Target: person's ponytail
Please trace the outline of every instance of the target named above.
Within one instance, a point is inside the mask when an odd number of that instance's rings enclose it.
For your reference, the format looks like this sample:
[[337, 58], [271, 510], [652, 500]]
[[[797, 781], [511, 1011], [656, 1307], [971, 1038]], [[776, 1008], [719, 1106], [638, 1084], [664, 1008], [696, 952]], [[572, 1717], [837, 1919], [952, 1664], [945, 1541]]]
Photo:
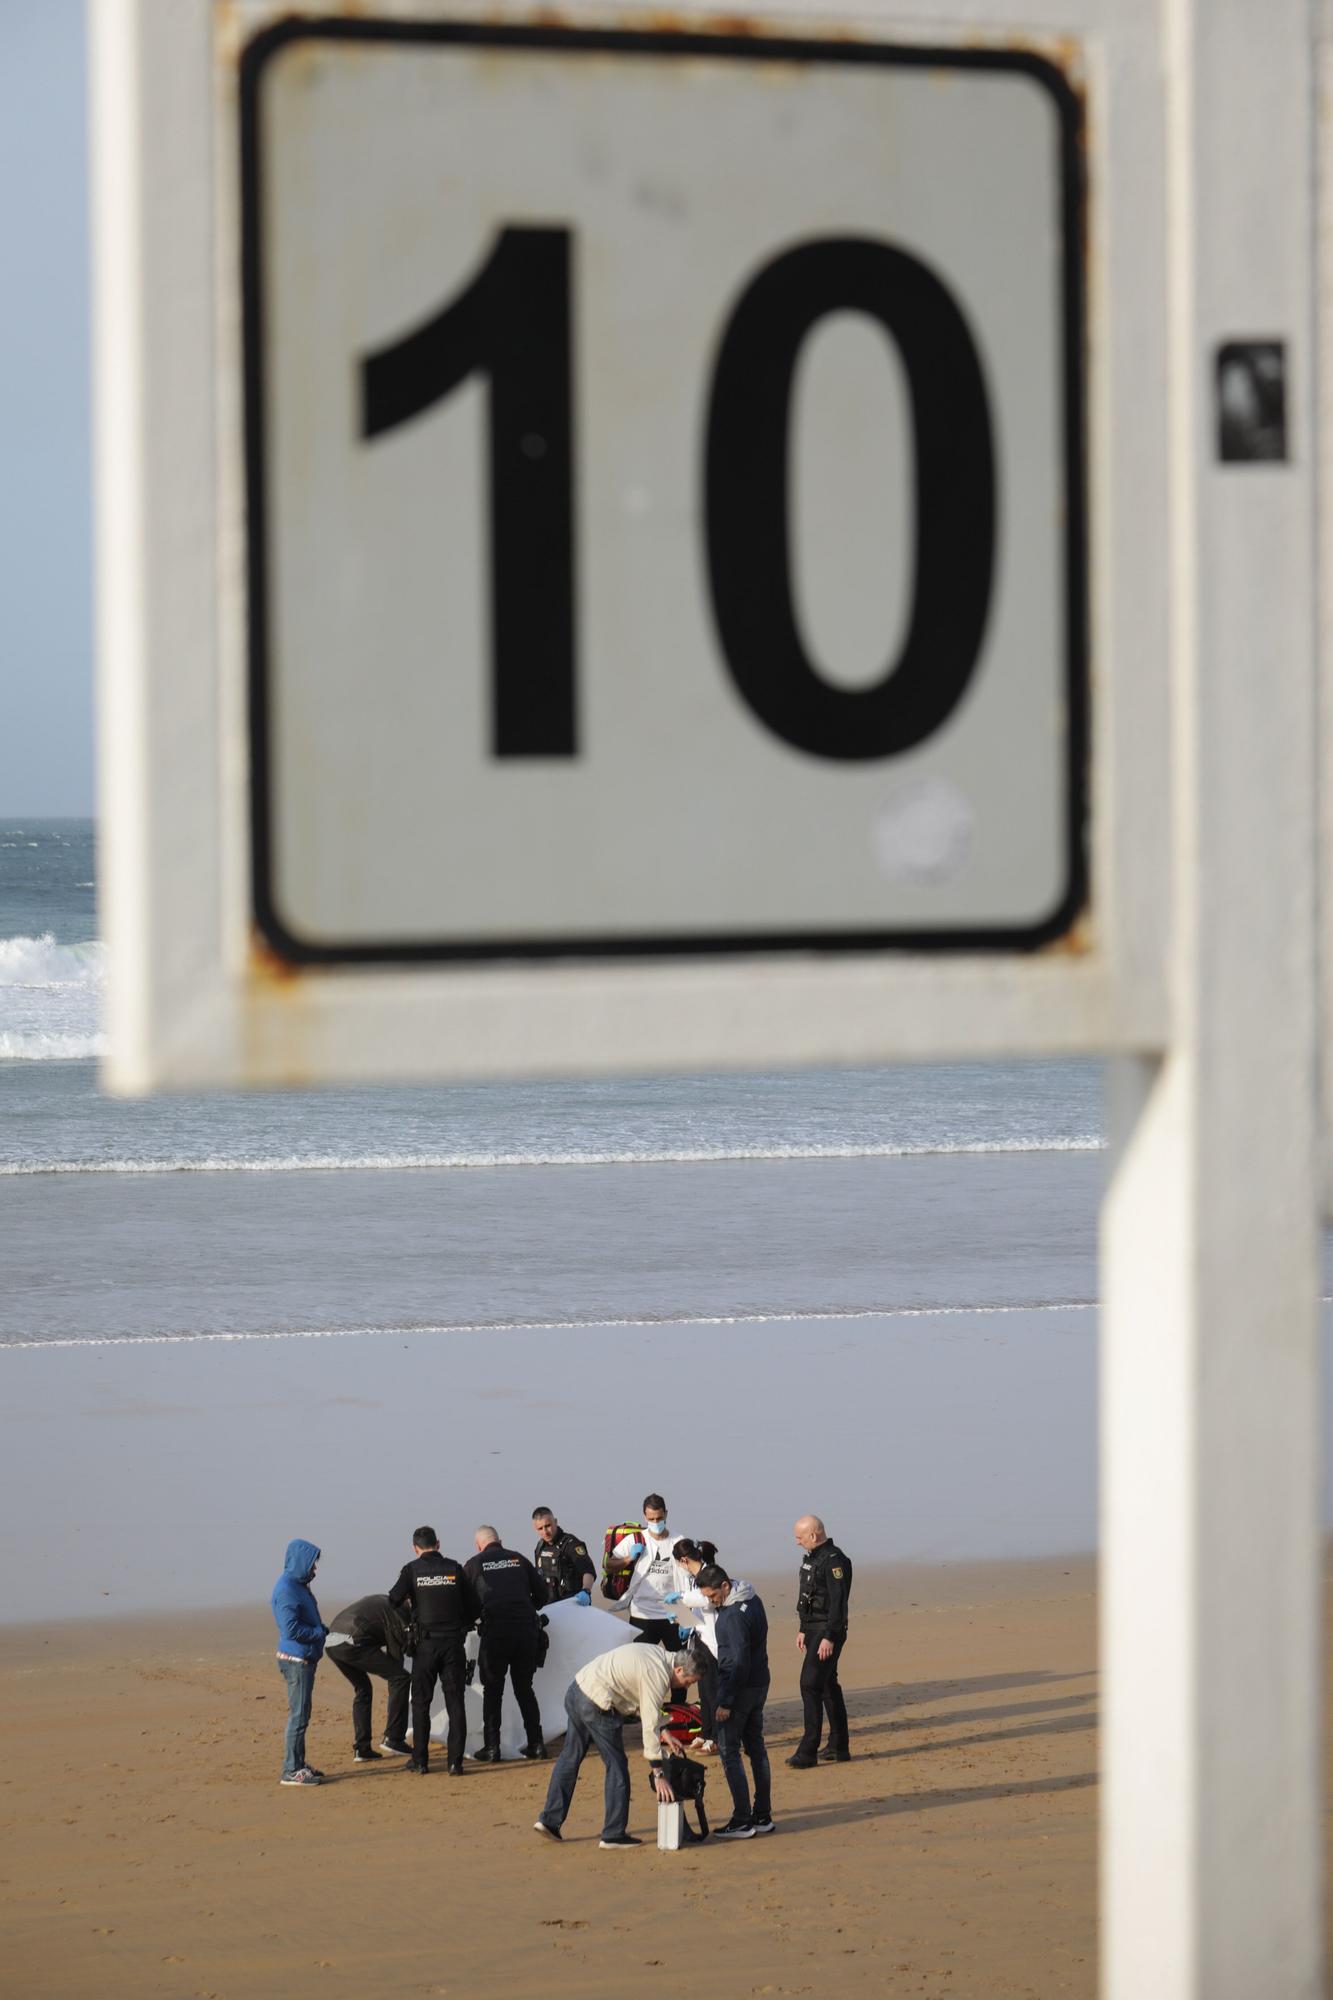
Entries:
[[672, 1552], [673, 1559], [678, 1562], [695, 1561], [707, 1566], [715, 1563], [717, 1558], [717, 1546], [709, 1541], [697, 1542], [690, 1538], [682, 1538], [673, 1545]]

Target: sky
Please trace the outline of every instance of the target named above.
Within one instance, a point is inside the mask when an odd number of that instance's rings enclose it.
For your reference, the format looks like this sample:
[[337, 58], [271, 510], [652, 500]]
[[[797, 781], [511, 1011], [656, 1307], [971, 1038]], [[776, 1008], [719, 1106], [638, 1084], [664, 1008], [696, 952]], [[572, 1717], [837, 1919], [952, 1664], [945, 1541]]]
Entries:
[[87, 815], [93, 811], [92, 644], [88, 229], [84, 0], [0, 0], [0, 512], [0, 816]]

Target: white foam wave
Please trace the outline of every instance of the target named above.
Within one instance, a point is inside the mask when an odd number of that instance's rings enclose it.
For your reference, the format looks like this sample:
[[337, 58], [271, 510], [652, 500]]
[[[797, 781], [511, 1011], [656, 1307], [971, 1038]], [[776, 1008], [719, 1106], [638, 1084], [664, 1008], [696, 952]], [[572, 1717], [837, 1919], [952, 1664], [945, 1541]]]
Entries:
[[14, 936], [0, 939], [0, 987], [35, 987], [42, 990], [70, 985], [101, 990], [106, 947], [99, 941], [93, 940], [75, 944], [58, 944], [50, 931], [36, 936]]
[[40, 1032], [25, 1034], [0, 1030], [0, 1060], [27, 1061], [82, 1060], [101, 1056], [106, 1040], [101, 1034], [67, 1034]]
[[33, 936], [22, 935], [0, 938], [0, 1060], [21, 1061], [80, 1060], [100, 1054], [103, 1043], [100, 1031], [106, 948], [97, 940], [62, 945], [48, 932]]
[[270, 1158], [213, 1156], [137, 1160], [132, 1158], [0, 1163], [0, 1177], [51, 1174], [293, 1173], [302, 1172], [451, 1170], [670, 1164], [697, 1164], [773, 1160], [852, 1160], [909, 1157], [1100, 1151], [1105, 1142], [1096, 1136], [1033, 1141], [1019, 1140], [958, 1143], [886, 1145], [873, 1147], [801, 1145], [638, 1151], [500, 1153], [297, 1155]]
[[741, 1326], [1077, 1313], [1097, 1310], [1095, 1299], [996, 1304], [960, 1304], [732, 1313], [572, 1318], [557, 1320], [499, 1320], [377, 1326], [334, 1327], [60, 1337], [48, 1339], [0, 1339], [0, 1351], [173, 1344], [224, 1343], [567, 1331], [642, 1330], [658, 1328], [713, 1329]]

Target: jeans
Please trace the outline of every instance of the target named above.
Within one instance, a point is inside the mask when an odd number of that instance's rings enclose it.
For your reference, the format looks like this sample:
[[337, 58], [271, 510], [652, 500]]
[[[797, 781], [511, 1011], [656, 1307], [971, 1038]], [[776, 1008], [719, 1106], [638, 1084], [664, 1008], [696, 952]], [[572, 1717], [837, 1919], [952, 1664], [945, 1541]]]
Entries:
[[803, 1735], [797, 1754], [814, 1757], [820, 1746], [824, 1713], [828, 1716], [830, 1745], [836, 1750], [846, 1750], [848, 1746], [848, 1719], [845, 1701], [838, 1677], [838, 1666], [846, 1635], [833, 1641], [833, 1651], [827, 1660], [819, 1660], [817, 1652], [819, 1639], [809, 1634], [803, 1658], [800, 1679], [804, 1721]]
[[700, 1710], [702, 1734], [705, 1739], [712, 1739], [715, 1734], [714, 1712], [716, 1701], [718, 1666], [716, 1658], [706, 1646], [700, 1644], [697, 1650], [697, 1656], [701, 1669], [700, 1677], [695, 1689], [695, 1698]]
[[[743, 1690], [736, 1698], [727, 1720], [717, 1723], [717, 1740], [723, 1768], [732, 1796], [734, 1822], [769, 1819], [771, 1815], [771, 1775], [763, 1728], [764, 1710], [769, 1684], [765, 1683]], [[754, 1784], [753, 1811], [741, 1753], [749, 1757]]]
[[282, 1776], [292, 1776], [305, 1766], [305, 1739], [311, 1713], [316, 1662], [305, 1663], [279, 1660], [277, 1664], [287, 1686], [289, 1710], [285, 1736]]
[[387, 1717], [385, 1735], [390, 1742], [402, 1743], [407, 1727], [410, 1676], [402, 1664], [380, 1648], [369, 1645], [341, 1644], [327, 1649], [325, 1657], [339, 1669], [353, 1688], [352, 1722], [355, 1752], [372, 1748], [372, 1693], [370, 1675], [374, 1674], [388, 1682]]
[[535, 1618], [529, 1621], [512, 1620], [484, 1622], [480, 1639], [478, 1665], [483, 1694], [483, 1727], [485, 1744], [498, 1748], [501, 1729], [503, 1693], [507, 1673], [530, 1746], [543, 1742], [540, 1707], [532, 1685], [536, 1669], [540, 1634]]
[[563, 1746], [551, 1776], [546, 1801], [540, 1816], [543, 1823], [558, 1830], [567, 1816], [583, 1759], [590, 1747], [596, 1746], [605, 1766], [603, 1839], [620, 1837], [626, 1832], [630, 1798], [630, 1780], [624, 1747], [622, 1717], [598, 1708], [574, 1681], [568, 1688], [565, 1699], [567, 1728]]

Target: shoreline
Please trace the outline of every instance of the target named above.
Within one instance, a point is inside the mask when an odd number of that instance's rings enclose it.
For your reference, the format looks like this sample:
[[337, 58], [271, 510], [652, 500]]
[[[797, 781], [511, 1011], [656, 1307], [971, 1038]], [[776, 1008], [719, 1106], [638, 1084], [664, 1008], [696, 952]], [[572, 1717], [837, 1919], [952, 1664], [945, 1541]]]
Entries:
[[372, 1325], [89, 1335], [42, 1336], [24, 1339], [0, 1335], [0, 1352], [58, 1351], [79, 1348], [125, 1348], [194, 1345], [206, 1343], [256, 1343], [301, 1340], [364, 1339], [545, 1332], [576, 1333], [616, 1330], [643, 1331], [659, 1328], [684, 1330], [802, 1324], [823, 1325], [847, 1322], [978, 1318], [1095, 1312], [1101, 1308], [1099, 1299], [1063, 1299], [1038, 1302], [953, 1302], [841, 1308], [739, 1311], [730, 1313], [662, 1313], [638, 1316], [503, 1319]]

